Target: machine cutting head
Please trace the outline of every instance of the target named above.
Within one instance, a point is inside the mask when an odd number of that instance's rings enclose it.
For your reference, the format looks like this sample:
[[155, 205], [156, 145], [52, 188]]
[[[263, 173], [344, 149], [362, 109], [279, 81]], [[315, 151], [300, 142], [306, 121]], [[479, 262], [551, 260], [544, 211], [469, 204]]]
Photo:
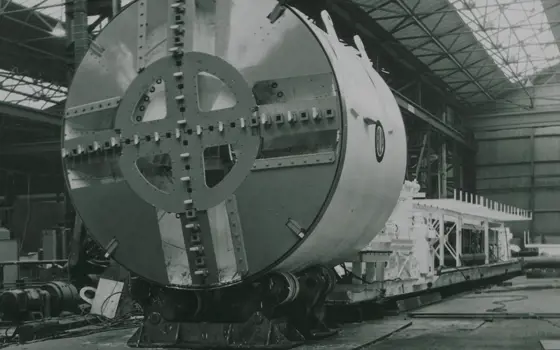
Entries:
[[349, 257], [368, 243], [382, 227], [397, 201], [403, 180], [406, 150], [404, 129], [398, 108], [387, 86], [364, 58], [309, 22], [296, 10], [289, 8], [274, 21], [269, 20], [278, 3], [272, 0], [208, 0], [162, 1], [137, 0], [119, 14], [96, 38], [74, 77], [67, 101], [63, 157], [72, 200], [90, 233], [124, 266], [154, 283], [185, 288], [217, 288], [237, 283], [276, 269], [292, 271], [319, 263], [326, 264]]

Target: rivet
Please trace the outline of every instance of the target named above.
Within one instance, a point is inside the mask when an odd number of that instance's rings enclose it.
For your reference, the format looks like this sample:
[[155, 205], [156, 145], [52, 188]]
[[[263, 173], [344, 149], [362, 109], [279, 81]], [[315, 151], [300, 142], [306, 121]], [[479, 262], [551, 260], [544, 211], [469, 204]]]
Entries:
[[160, 136], [158, 132], [154, 132], [154, 140], [155, 142], [159, 142], [160, 140]]
[[179, 95], [175, 97], [176, 101], [184, 101], [185, 97], [184, 95]]
[[261, 116], [261, 123], [266, 125], [270, 124], [270, 117], [264, 113], [262, 113]]
[[184, 199], [184, 204], [188, 206], [188, 205], [192, 205], [193, 204], [193, 200], [191, 199], [186, 199], [185, 201]]
[[175, 131], [175, 135], [176, 139], [180, 139], [181, 137], [181, 133], [180, 129], [176, 128]]
[[243, 129], [246, 127], [245, 118], [240, 118], [240, 127]]
[[179, 156], [184, 159], [185, 159], [190, 157], [190, 153], [183, 153]]
[[139, 143], [139, 137], [138, 135], [134, 135], [133, 141], [135, 145], [138, 145]]
[[296, 120], [294, 115], [290, 110], [287, 114], [287, 119], [289, 123], [295, 123]]
[[320, 118], [320, 114], [318, 109], [315, 107], [313, 107], [312, 110], [312, 115], [313, 119], [317, 120], [318, 119]]
[[224, 130], [224, 126], [223, 122], [219, 122], [218, 124], [218, 128], [219, 132], [223, 132]]
[[198, 136], [202, 135], [202, 127], [199, 125], [197, 125], [196, 128], [196, 133]]
[[176, 46], [169, 49], [169, 51], [175, 56], [179, 56], [183, 54], [183, 52], [180, 47]]
[[171, 25], [170, 28], [172, 30], [179, 34], [180, 34], [184, 33], [184, 29], [180, 26], [176, 24], [175, 25]]
[[190, 176], [183, 176], [185, 177], [181, 177], [181, 181], [185, 182], [189, 182], [191, 180]]

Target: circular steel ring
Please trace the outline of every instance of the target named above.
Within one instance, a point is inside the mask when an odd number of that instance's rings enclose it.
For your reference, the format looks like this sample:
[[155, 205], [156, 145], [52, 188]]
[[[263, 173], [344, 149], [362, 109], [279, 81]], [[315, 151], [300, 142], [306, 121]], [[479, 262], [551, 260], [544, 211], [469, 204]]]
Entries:
[[381, 163], [383, 159], [385, 154], [386, 144], [385, 132], [382, 123], [378, 121], [376, 122], [375, 131], [375, 150], [376, 160]]
[[[131, 188], [143, 199], [154, 206], [168, 212], [180, 213], [185, 211], [187, 203], [199, 210], [208, 209], [225, 200], [241, 183], [249, 172], [257, 156], [260, 140], [258, 133], [247, 126], [240, 127], [244, 120], [249, 120], [255, 107], [255, 101], [250, 88], [238, 71], [224, 60], [215, 56], [198, 52], [188, 52], [183, 56], [181, 68], [183, 89], [178, 89], [178, 78], [173, 74], [177, 71], [175, 58], [165, 57], [155, 62], [145, 69], [131, 84], [118, 109], [115, 126], [124, 140], [119, 165], [122, 173]], [[208, 72], [220, 78], [235, 95], [237, 102], [233, 107], [214, 111], [199, 111], [198, 102], [197, 75], [201, 72]], [[205, 182], [203, 151], [210, 146], [233, 145], [240, 155], [232, 169], [220, 183], [210, 189]], [[169, 192], [163, 192], [146, 180], [136, 165], [136, 161], [141, 157], [158, 155], [167, 153], [171, 159], [173, 184]], [[159, 120], [138, 123], [133, 120], [135, 110], [153, 83], [161, 78], [166, 84], [166, 95], [167, 117]], [[152, 136], [156, 133], [162, 136], [158, 139]], [[169, 138], [163, 136], [170, 133], [174, 136]]]
[[286, 281], [288, 293], [286, 297], [280, 304], [281, 305], [292, 302], [296, 299], [299, 294], [300, 289], [299, 282], [299, 281], [295, 275], [291, 273], [286, 272], [282, 272], [278, 274]]

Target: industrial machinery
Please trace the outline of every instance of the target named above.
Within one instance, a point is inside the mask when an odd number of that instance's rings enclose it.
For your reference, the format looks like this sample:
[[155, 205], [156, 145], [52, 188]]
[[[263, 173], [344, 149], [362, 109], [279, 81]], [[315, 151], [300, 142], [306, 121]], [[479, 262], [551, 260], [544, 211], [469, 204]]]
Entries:
[[56, 317], [65, 311], [77, 313], [78, 309], [78, 305], [80, 301], [79, 295], [75, 286], [65, 282], [54, 281], [35, 288], [14, 289], [6, 291], [0, 294], [0, 316], [3, 321], [9, 321], [20, 322], [34, 320], [43, 320], [47, 318]]
[[[495, 202], [460, 190], [455, 190], [453, 198], [425, 199], [425, 193], [421, 193], [419, 184], [415, 181], [405, 181], [398, 203], [383, 229], [359, 254], [343, 266], [337, 267], [337, 272], [346, 280], [349, 276], [354, 286], [338, 284], [326, 301], [338, 305], [356, 305], [368, 302], [381, 302], [390, 298], [402, 301], [408, 298], [413, 302], [419, 294], [432, 295], [448, 288], [452, 289], [461, 285], [470, 288], [476, 283], [482, 285], [505, 280], [522, 273], [522, 262], [511, 257], [510, 242], [513, 236], [507, 225], [514, 222], [530, 221], [532, 215], [529, 211]], [[471, 254], [472, 250], [482, 245], [482, 254]], [[479, 237], [474, 238], [473, 230]]]
[[156, 1], [138, 0], [123, 10], [96, 38], [75, 74], [65, 112], [63, 158], [71, 200], [89, 232], [113, 258], [137, 276], [131, 286], [132, 295], [143, 305], [146, 320], [128, 344], [135, 347], [220, 348], [226, 347], [289, 348], [307, 339], [334, 334], [324, 323], [324, 301], [338, 278], [331, 268], [359, 252], [381, 230], [397, 202], [404, 178], [406, 161], [406, 135], [398, 105], [381, 77], [375, 72], [358, 36], [354, 48], [340, 42], [328, 13], [322, 12], [323, 30], [296, 9], [274, 0], [184, 0]]

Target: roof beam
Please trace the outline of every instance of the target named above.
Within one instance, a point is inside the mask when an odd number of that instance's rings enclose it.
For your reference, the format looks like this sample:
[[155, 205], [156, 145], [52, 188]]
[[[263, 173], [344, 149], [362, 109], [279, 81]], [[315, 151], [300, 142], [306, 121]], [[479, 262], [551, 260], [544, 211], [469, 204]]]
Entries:
[[473, 84], [479, 88], [490, 100], [494, 100], [494, 97], [488, 93], [484, 87], [479, 83], [476, 80], [468, 70], [464, 69], [463, 65], [454, 57], [440, 40], [436, 38], [432, 32], [415, 14], [412, 9], [409, 8], [407, 4], [405, 4], [403, 0], [394, 0], [405, 12], [411, 16], [411, 18], [421, 30], [432, 37], [434, 42], [448, 57], [456, 66], [460, 68], [467, 77], [472, 80]]
[[[399, 67], [403, 74], [411, 74], [407, 77], [412, 79], [417, 78], [429, 86], [438, 94], [445, 98], [449, 105], [455, 107], [458, 111], [464, 109], [468, 101], [461, 100], [454, 94], [448, 90], [449, 86], [432, 71], [426, 64], [416, 57], [409, 51], [405, 49], [403, 45], [386, 30], [377, 23], [364, 11], [355, 5], [352, 1], [338, 0], [326, 0], [325, 6], [330, 12], [337, 27], [338, 33], [343, 39], [346, 38], [348, 43], [352, 43], [351, 39], [356, 33], [361, 36], [367, 49], [371, 50], [370, 58], [378, 55], [382, 57], [388, 58], [393, 67]], [[300, 4], [309, 4], [309, 1], [300, 0]], [[309, 15], [313, 12], [304, 10], [303, 12]]]
[[60, 140], [55, 140], [53, 141], [49, 141], [30, 143], [13, 144], [8, 146], [4, 146], [0, 147], [0, 156], [32, 155], [40, 155], [46, 153], [62, 152], [62, 144]]
[[61, 60], [36, 54], [29, 50], [17, 45], [0, 40], [0, 69], [8, 71], [12, 71], [16, 70], [19, 74], [45, 82], [52, 83], [57, 85], [66, 87], [69, 85], [68, 72], [68, 65], [66, 61]]
[[403, 95], [398, 91], [394, 89], [391, 89], [398, 104], [402, 109], [407, 111], [425, 122], [444, 135], [458, 142], [469, 149], [476, 150], [474, 140], [467, 139], [464, 134], [430, 113]]
[[60, 116], [43, 111], [27, 107], [17, 105], [10, 103], [4, 102], [0, 102], [0, 116], [23, 119], [29, 121], [37, 122], [51, 125], [61, 127], [62, 125], [62, 120]]
[[[68, 70], [67, 43], [65, 38], [59, 38], [51, 35], [50, 31], [58, 22], [57, 20], [38, 12], [33, 8], [26, 7], [11, 1], [1, 1], [5, 6], [0, 11], [0, 36], [2, 40], [0, 44], [0, 68], [9, 71], [16, 70], [20, 74], [61, 86], [68, 86]], [[32, 38], [41, 38], [41, 40], [28, 40]]]

